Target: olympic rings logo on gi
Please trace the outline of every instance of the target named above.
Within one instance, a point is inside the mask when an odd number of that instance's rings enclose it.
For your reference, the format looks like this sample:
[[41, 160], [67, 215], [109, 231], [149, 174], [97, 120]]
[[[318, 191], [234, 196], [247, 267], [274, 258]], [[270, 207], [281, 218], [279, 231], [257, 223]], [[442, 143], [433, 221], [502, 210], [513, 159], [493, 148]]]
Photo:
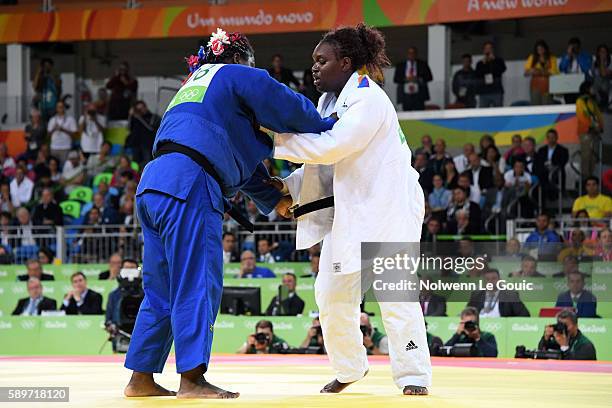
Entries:
[[178, 95], [177, 99], [180, 101], [186, 101], [191, 100], [198, 96], [199, 96], [200, 92], [198, 89], [194, 88], [187, 88], [182, 92]]

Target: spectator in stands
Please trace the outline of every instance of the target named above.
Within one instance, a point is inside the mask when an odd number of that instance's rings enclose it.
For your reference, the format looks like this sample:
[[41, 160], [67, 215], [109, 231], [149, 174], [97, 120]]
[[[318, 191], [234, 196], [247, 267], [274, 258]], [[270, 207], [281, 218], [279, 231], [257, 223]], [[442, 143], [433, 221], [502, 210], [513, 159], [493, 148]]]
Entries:
[[312, 70], [310, 68], [305, 70], [303, 74], [302, 85], [299, 92], [305, 96], [312, 101], [315, 106], [317, 105], [321, 94], [316, 88], [314, 84], [314, 79], [312, 74]]
[[66, 162], [63, 167], [60, 183], [64, 188], [65, 195], [69, 195], [71, 191], [78, 187], [83, 185], [86, 176], [86, 172], [84, 164], [86, 159], [76, 150], [73, 150], [68, 153]]
[[492, 146], [496, 146], [494, 138], [490, 135], [489, 134], [485, 134], [480, 138], [479, 145], [479, 154], [484, 160], [486, 157], [486, 151], [488, 147]]
[[454, 163], [458, 173], [462, 173], [468, 169], [469, 165], [469, 158], [471, 154], [475, 152], [475, 146], [471, 143], [466, 143], [463, 147], [463, 153], [453, 158]]
[[275, 263], [275, 259], [272, 253], [274, 247], [270, 243], [269, 238], [260, 238], [257, 243], [257, 247], [258, 257], [257, 261], [263, 263]]
[[549, 227], [551, 220], [549, 215], [545, 213], [540, 213], [536, 219], [536, 229], [529, 234], [525, 242], [526, 249], [538, 247], [539, 260], [545, 259], [556, 258], [556, 255], [560, 247], [561, 240], [558, 234], [551, 229]]
[[128, 125], [130, 133], [125, 147], [132, 147], [134, 161], [143, 166], [147, 163], [152, 160], [152, 155], [153, 145], [157, 131], [161, 123], [161, 119], [158, 115], [151, 112], [144, 101], [138, 100], [130, 111]]
[[92, 178], [101, 173], [106, 172], [112, 172], [117, 165], [117, 158], [110, 155], [112, 146], [109, 142], [105, 141], [102, 144], [98, 153], [89, 155], [87, 161], [86, 168], [88, 175]]
[[32, 246], [36, 245], [34, 238], [30, 213], [25, 207], [21, 207], [17, 209], [16, 214], [17, 221], [16, 225], [17, 227], [15, 232], [14, 232], [17, 236], [13, 246], [14, 248], [21, 246], [25, 247]]
[[444, 188], [442, 176], [438, 174], [433, 176], [433, 189], [429, 195], [428, 199], [431, 210], [434, 215], [438, 214], [443, 216], [451, 202], [452, 194], [450, 190]]
[[610, 91], [612, 87], [612, 60], [608, 46], [604, 44], [598, 45], [592, 69], [594, 93], [600, 109], [602, 111], [608, 110], [610, 101]]
[[119, 253], [115, 253], [110, 256], [108, 263], [108, 270], [101, 272], [98, 276], [98, 280], [115, 280], [119, 275], [120, 270], [122, 266], [122, 259]]
[[11, 196], [10, 186], [7, 182], [3, 182], [5, 183], [0, 184], [0, 211], [9, 213], [10, 214], [14, 213], [14, 208]]
[[233, 262], [238, 262], [239, 259], [236, 253], [236, 237], [234, 233], [230, 232], [224, 232], [222, 237], [223, 255], [223, 263], [225, 264]]
[[469, 53], [462, 55], [462, 68], [457, 71], [453, 76], [452, 85], [452, 91], [456, 98], [456, 102], [457, 107], [472, 108], [476, 108], [476, 95], [477, 83], [476, 72], [472, 66], [472, 57]]
[[379, 332], [377, 328], [373, 328], [369, 319], [369, 315], [366, 313], [361, 313], [360, 320], [360, 326], [363, 336], [363, 343], [368, 355], [388, 355], [389, 353], [388, 337], [383, 333]]
[[455, 212], [455, 218], [448, 221], [446, 232], [453, 235], [467, 235], [478, 234], [482, 231], [479, 225], [472, 224], [470, 220], [470, 215], [468, 211], [462, 209]]
[[522, 140], [521, 146], [523, 151], [523, 155], [515, 159], [525, 161], [526, 169], [529, 173], [533, 175], [537, 175], [541, 172], [537, 171], [538, 164], [536, 162], [536, 143], [534, 137], [528, 136]]
[[281, 288], [280, 293], [285, 297], [281, 299], [280, 295], [276, 295], [271, 301], [266, 310], [265, 314], [269, 316], [291, 316], [302, 315], [305, 304], [303, 300], [296, 294], [297, 279], [296, 275], [292, 273], [287, 273], [283, 275], [282, 282], [282, 286], [286, 291], [286, 296]]
[[77, 129], [76, 122], [72, 116], [66, 115], [64, 102], [60, 101], [56, 103], [56, 114], [48, 121], [47, 129], [50, 139], [51, 156], [57, 157], [62, 164], [65, 161], [72, 145], [72, 138]]
[[579, 210], [586, 210], [591, 218], [596, 219], [600, 219], [612, 217], [612, 198], [599, 192], [599, 178], [591, 176], [586, 179], [585, 184], [585, 189], [587, 194], [579, 197], [574, 202], [572, 208], [572, 213], [575, 218]]
[[310, 263], [311, 269], [310, 274], [303, 276], [304, 277], [312, 277], [316, 278], [319, 272], [320, 253], [316, 253], [311, 256]]
[[397, 102], [401, 104], [404, 111], [416, 111], [425, 109], [425, 101], [430, 99], [428, 84], [433, 78], [430, 68], [426, 62], [417, 58], [417, 48], [413, 46], [408, 48], [408, 59], [396, 65], [394, 77], [394, 82], [398, 84], [397, 93]]
[[78, 125], [79, 125], [78, 131], [81, 135], [81, 148], [84, 154], [85, 158], [89, 158], [90, 155], [99, 153], [104, 139], [104, 132], [106, 128], [106, 118], [97, 112], [96, 107], [92, 102], [86, 106], [86, 112], [79, 119]]
[[97, 113], [105, 118], [107, 117], [109, 108], [108, 105], [109, 98], [107, 88], [99, 88], [97, 91], [97, 98], [93, 103], [95, 107]]
[[49, 58], [43, 58], [36, 72], [33, 82], [33, 87], [36, 94], [35, 99], [37, 102], [35, 103], [42, 115], [43, 122], [47, 122], [55, 112], [56, 104], [59, 100], [62, 93], [62, 86], [61, 81], [58, 75], [54, 74], [53, 69], [54, 61]]
[[[565, 166], [569, 160], [569, 150], [563, 146], [558, 144], [558, 133], [553, 127], [547, 131], [546, 135], [547, 145], [543, 146], [537, 151], [536, 160], [538, 163], [538, 168], [541, 173], [537, 175], [549, 197], [553, 198], [558, 190], [559, 182], [562, 189], [564, 189], [565, 183]], [[551, 185], [550, 174], [555, 171], [552, 177], [552, 183]], [[557, 173], [556, 169], [561, 169]], [[558, 177], [560, 173], [561, 178]]]
[[[424, 316], [446, 316], [446, 299], [443, 297], [432, 292], [431, 290], [425, 288], [420, 291], [419, 296], [419, 300]], [[424, 277], [421, 281], [428, 281], [430, 278]]]
[[252, 200], [248, 200], [246, 206], [247, 212], [247, 216], [250, 222], [254, 223], [261, 222], [269, 222], [268, 217], [260, 213], [255, 204]]
[[54, 254], [49, 248], [45, 247], [41, 247], [38, 252], [38, 261], [39, 261], [41, 265], [49, 265], [54, 264], [55, 260], [55, 256]]
[[[453, 346], [459, 343], [472, 343], [475, 345], [478, 357], [497, 357], [498, 351], [495, 336], [491, 333], [480, 330], [479, 323], [479, 313], [477, 309], [473, 307], [466, 307], [461, 313], [461, 320], [457, 327], [456, 332], [445, 344], [447, 346]], [[469, 322], [473, 322], [473, 325], [470, 324], [466, 330], [465, 325]]]
[[277, 352], [280, 350], [285, 350], [289, 348], [288, 344], [281, 338], [274, 334], [272, 322], [265, 320], [261, 320], [256, 323], [255, 330], [255, 334], [249, 335], [245, 343], [238, 349], [237, 353], [242, 354], [268, 354]]
[[485, 193], [487, 189], [493, 187], [494, 183], [494, 173], [492, 167], [485, 167], [481, 165], [481, 159], [479, 155], [475, 153], [471, 153], [469, 156], [469, 168], [466, 172], [470, 179], [470, 183], [472, 187], [479, 189], [481, 193]]
[[443, 165], [446, 160], [452, 160], [452, 157], [446, 151], [446, 142], [441, 138], [436, 140], [434, 147], [434, 153], [430, 156], [429, 160], [429, 164], [433, 170], [434, 174], [442, 174]]
[[34, 187], [34, 183], [28, 178], [25, 175], [26, 172], [24, 168], [21, 167], [16, 170], [14, 178], [10, 185], [10, 191], [11, 199], [13, 207], [19, 207], [28, 204], [32, 197]]
[[313, 347], [314, 348], [318, 348], [320, 352], [324, 352], [324, 340], [320, 323], [318, 316], [313, 318], [311, 327], [309, 328], [305, 338], [301, 344], [299, 348], [305, 349]]
[[46, 129], [42, 120], [40, 110], [33, 108], [30, 112], [30, 122], [25, 126], [24, 135], [26, 143], [26, 148], [25, 157], [29, 160], [35, 160], [41, 146], [45, 141], [47, 136]]
[[572, 231], [570, 235], [570, 240], [566, 243], [566, 247], [561, 250], [557, 258], [557, 262], [562, 262], [568, 256], [574, 256], [580, 260], [586, 257], [590, 259], [592, 257], [593, 253], [592, 249], [586, 246], [585, 245], [585, 234], [581, 229], [577, 228]]
[[105, 313], [102, 309], [102, 297], [99, 293], [87, 288], [87, 277], [81, 272], [76, 272], [71, 275], [72, 290], [68, 292], [65, 296], [60, 310], [64, 310], [67, 315], [99, 315]]
[[137, 94], [138, 86], [137, 80], [130, 75], [128, 62], [122, 62], [107, 83], [105, 87], [111, 91], [109, 100], [108, 119], [111, 120], [124, 120], [128, 118], [128, 115], [131, 105]]
[[504, 174], [505, 186], [505, 196], [503, 199], [503, 206], [506, 207], [512, 202], [517, 199], [519, 204], [519, 215], [528, 218], [533, 215], [534, 207], [529, 195], [529, 191], [531, 186], [531, 175], [525, 171], [525, 164], [521, 161], [516, 161], [514, 164], [513, 169], [508, 171]]
[[513, 272], [508, 277], [515, 278], [522, 278], [529, 277], [527, 278], [536, 277], [545, 277], [545, 275], [537, 271], [537, 260], [533, 257], [529, 255], [524, 255], [521, 260], [521, 268], [519, 271]]
[[585, 280], [584, 275], [578, 272], [573, 272], [567, 275], [567, 282], [568, 290], [558, 295], [555, 307], [572, 307], [576, 309], [578, 317], [593, 318], [598, 317], [596, 312], [597, 300], [593, 293], [584, 288], [585, 284]]
[[48, 168], [49, 170], [50, 180], [55, 183], [59, 183], [61, 179], [62, 175], [62, 173], [60, 169], [60, 163], [58, 159], [50, 156], [49, 161]]
[[519, 240], [515, 238], [510, 238], [507, 242], [505, 247], [504, 256], [507, 260], [523, 259], [523, 255], [521, 253], [521, 245]]
[[43, 272], [42, 264], [36, 259], [29, 259], [26, 263], [27, 274], [23, 275], [20, 275], [17, 277], [18, 281], [27, 281], [31, 278], [36, 278], [42, 281], [51, 281], [55, 280], [53, 275], [49, 274]]
[[239, 273], [238, 278], [274, 278], [275, 274], [269, 269], [264, 267], [256, 266], [255, 254], [251, 251], [247, 250], [242, 253], [241, 258], [240, 272]]
[[576, 101], [576, 117], [578, 124], [578, 132], [580, 140], [581, 164], [581, 178], [585, 179], [590, 176], [594, 175], [594, 171], [600, 156], [600, 152], [601, 136], [603, 132], [603, 117], [595, 99], [595, 92], [593, 85], [589, 80], [580, 85], [580, 95]]
[[294, 75], [292, 70], [288, 68], [284, 67], [284, 63], [283, 58], [280, 54], [276, 54], [272, 57], [270, 69], [268, 67], [268, 74], [279, 82], [284, 84], [289, 87], [293, 84], [296, 91], [301, 88], [301, 84]]
[[13, 177], [17, 166], [15, 161], [9, 154], [7, 145], [4, 143], [0, 143], [0, 177], [4, 176], [7, 177]]
[[595, 252], [596, 257], [602, 261], [608, 262], [612, 261], [612, 231], [608, 228], [603, 228], [599, 233], [599, 237]]
[[537, 40], [534, 46], [533, 53], [529, 55], [524, 67], [524, 73], [526, 77], [531, 77], [530, 84], [530, 99], [531, 105], [548, 105], [552, 103], [552, 96], [549, 92], [549, 76], [559, 74], [556, 57], [550, 53], [549, 45], [543, 40]]
[[[561, 59], [559, 63], [559, 72], [566, 74], [575, 74], [580, 73], [584, 74], [585, 80], [590, 80], [590, 72], [592, 65], [592, 56], [581, 50], [581, 42], [579, 38], [574, 37], [569, 40], [566, 54]], [[570, 104], [575, 103], [578, 96], [578, 94], [565, 94], [564, 97], [565, 103]]]
[[427, 157], [425, 153], [419, 153], [415, 155], [414, 167], [420, 175], [419, 182], [422, 188], [425, 192], [427, 194], [431, 192], [433, 188], [433, 177], [434, 173], [432, 169], [429, 165]]
[[113, 173], [113, 176], [111, 180], [110, 186], [113, 187], [121, 188], [125, 187], [125, 183], [130, 180], [138, 181], [138, 174], [131, 166], [131, 161], [127, 155], [121, 155], [119, 158], [118, 164]]
[[500, 167], [500, 160], [501, 156], [498, 148], [494, 145], [490, 145], [485, 149], [484, 154], [484, 158], [481, 162], [482, 167], [489, 167], [492, 169], [494, 176], [501, 172]]
[[415, 156], [421, 153], [425, 153], [428, 160], [431, 155], [432, 155], [434, 151], [433, 148], [433, 141], [430, 135], [426, 134], [422, 136], [421, 141], [421, 146], [417, 148], [414, 152]]
[[34, 225], [41, 225], [54, 226], [63, 225], [63, 214], [61, 209], [58, 204], [54, 201], [53, 192], [48, 188], [43, 189], [39, 204], [34, 209], [32, 219]]
[[115, 225], [119, 223], [119, 215], [115, 209], [106, 203], [104, 195], [98, 192], [93, 195], [93, 201], [94, 207], [98, 209], [100, 214], [100, 224], [105, 225]]
[[498, 107], [503, 106], [503, 95], [504, 91], [502, 83], [502, 76], [506, 69], [505, 61], [502, 58], [495, 55], [494, 44], [490, 41], [486, 41], [483, 46], [484, 58], [476, 64], [476, 76], [480, 85], [478, 90], [479, 100], [479, 107], [483, 108], [490, 107]]
[[529, 312], [521, 300], [517, 291], [513, 290], [501, 290], [496, 287], [500, 278], [499, 270], [490, 268], [484, 272], [484, 279], [487, 285], [492, 285], [493, 290], [483, 290], [472, 292], [467, 306], [476, 308], [479, 312], [481, 317], [530, 317]]
[[516, 134], [512, 136], [510, 148], [503, 154], [502, 158], [503, 162], [500, 167], [504, 172], [512, 168], [514, 164], [518, 159], [524, 161], [525, 155], [524, 151], [522, 147], [522, 138], [520, 134]]
[[14, 233], [10, 230], [11, 226], [12, 217], [11, 213], [4, 211], [0, 212], [0, 245], [6, 248], [12, 246], [12, 239], [11, 235]]
[[579, 271], [579, 263], [578, 258], [572, 255], [567, 255], [563, 260], [562, 271], [561, 271], [552, 275], [555, 278], [568, 278], [570, 274], [575, 273], [579, 273], [584, 276], [590, 276], [589, 274]]
[[459, 174], [455, 165], [452, 160], [447, 160], [444, 164], [442, 174], [443, 179], [444, 183], [444, 187], [450, 190], [452, 190], [457, 187]]
[[33, 316], [38, 316], [44, 311], [53, 311], [57, 310], [57, 305], [56, 300], [43, 296], [43, 287], [39, 278], [32, 277], [27, 280], [27, 288], [29, 297], [25, 298], [19, 300], [12, 314], [12, 315]]
[[[437, 241], [437, 235], [441, 233], [442, 227], [441, 220], [435, 217], [432, 217], [425, 223], [425, 227], [422, 235], [421, 242], [433, 242]], [[444, 219], [446, 216], [444, 214]]]
[[455, 219], [455, 213], [462, 210], [467, 212], [469, 216], [469, 223], [475, 231], [481, 224], [481, 211], [479, 205], [469, 200], [468, 196], [469, 192], [465, 188], [457, 187], [453, 191], [453, 198], [450, 206], [447, 212], [447, 218], [449, 221]]
[[557, 322], [565, 325], [566, 330], [562, 331], [556, 331], [553, 325], [549, 325], [545, 327], [544, 334], [538, 345], [538, 350], [546, 351], [549, 350], [556, 350], [562, 352], [562, 360], [596, 360], [596, 349], [592, 343], [578, 328], [578, 317], [574, 312], [567, 310], [563, 310], [556, 315]]

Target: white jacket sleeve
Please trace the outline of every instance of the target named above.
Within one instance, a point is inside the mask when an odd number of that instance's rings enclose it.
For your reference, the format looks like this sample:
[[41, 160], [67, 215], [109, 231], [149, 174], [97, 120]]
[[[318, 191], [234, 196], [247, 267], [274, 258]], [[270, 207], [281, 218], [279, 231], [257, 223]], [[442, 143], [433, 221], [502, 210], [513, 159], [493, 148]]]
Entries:
[[301, 189], [304, 171], [304, 165], [291, 173], [290, 175], [283, 179], [283, 181], [287, 187], [292, 199], [294, 204], [299, 204], [299, 197]]
[[347, 99], [348, 108], [331, 130], [320, 134], [305, 133], [301, 134], [277, 134], [274, 139], [275, 146], [274, 157], [300, 163], [319, 164], [334, 164], [356, 152], [364, 149], [383, 124], [384, 112], [382, 106], [377, 103], [377, 95], [364, 91], [358, 98]]

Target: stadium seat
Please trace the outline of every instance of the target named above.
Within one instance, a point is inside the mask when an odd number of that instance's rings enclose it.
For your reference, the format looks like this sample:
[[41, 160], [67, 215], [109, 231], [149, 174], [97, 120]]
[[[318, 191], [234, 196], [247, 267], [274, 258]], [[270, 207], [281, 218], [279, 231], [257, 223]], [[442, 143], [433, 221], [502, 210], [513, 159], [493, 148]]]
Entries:
[[25, 263], [28, 259], [37, 258], [38, 256], [39, 247], [36, 245], [29, 245], [25, 246], [21, 246], [16, 248], [14, 252], [15, 263], [20, 264]]
[[101, 182], [105, 182], [106, 184], [110, 184], [111, 180], [112, 180], [113, 174], [111, 173], [100, 173], [94, 177], [92, 186], [95, 190], [98, 187]]
[[136, 162], [132, 161], [131, 163], [131, 167], [135, 172], [139, 172], [140, 168], [139, 164]]
[[93, 197], [93, 191], [91, 188], [84, 186], [78, 186], [71, 191], [68, 197], [69, 200], [79, 201], [83, 203], [87, 203], [92, 201]]
[[66, 200], [68, 201], [64, 201], [59, 204], [62, 209], [63, 214], [66, 216], [72, 217], [73, 219], [80, 218], [81, 204], [79, 201], [70, 200]]

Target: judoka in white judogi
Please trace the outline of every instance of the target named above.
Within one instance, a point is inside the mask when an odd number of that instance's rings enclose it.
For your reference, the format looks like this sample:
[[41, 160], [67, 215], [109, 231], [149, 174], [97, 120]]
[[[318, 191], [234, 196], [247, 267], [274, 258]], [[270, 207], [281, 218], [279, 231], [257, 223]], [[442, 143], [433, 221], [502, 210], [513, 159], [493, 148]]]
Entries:
[[[305, 249], [323, 240], [319, 271], [315, 284], [315, 295], [327, 352], [339, 382], [348, 383], [361, 379], [368, 368], [367, 356], [360, 327], [361, 277], [361, 242], [419, 242], [424, 214], [424, 196], [418, 181], [419, 174], [411, 165], [411, 153], [400, 127], [394, 106], [381, 88], [367, 76], [355, 72], [345, 85], [338, 98], [332, 93], [325, 93], [319, 101], [318, 110], [324, 117], [336, 112], [340, 119], [331, 131], [320, 134], [280, 134], [275, 137], [275, 158], [306, 164], [283, 180], [294, 202], [302, 205], [333, 194], [335, 206], [307, 214], [298, 219], [297, 249]], [[418, 302], [381, 302], [380, 307], [385, 330], [389, 339], [389, 351], [394, 381], [400, 388], [408, 385], [429, 386], [431, 382], [431, 366], [422, 311]], [[417, 348], [406, 346], [411, 340]]]

